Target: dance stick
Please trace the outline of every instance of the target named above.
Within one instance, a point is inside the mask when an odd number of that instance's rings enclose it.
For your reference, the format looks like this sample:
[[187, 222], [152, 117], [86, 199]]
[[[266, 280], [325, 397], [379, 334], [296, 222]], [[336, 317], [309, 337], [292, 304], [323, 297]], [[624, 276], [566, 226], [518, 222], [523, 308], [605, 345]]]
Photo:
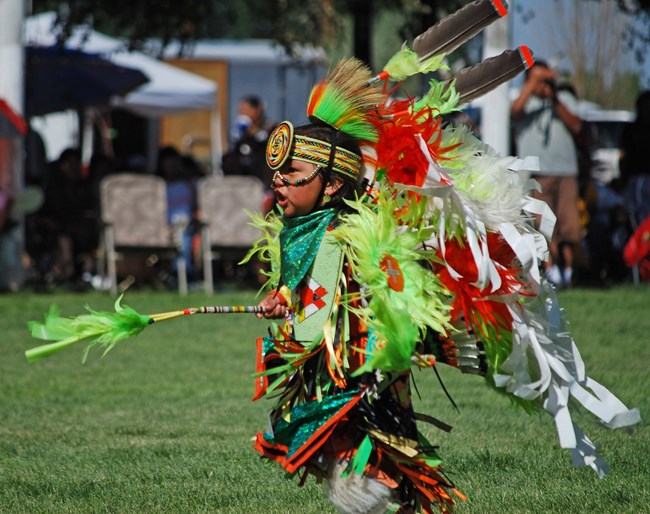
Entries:
[[199, 314], [217, 314], [240, 313], [251, 313], [255, 314], [264, 312], [264, 308], [259, 306], [201, 306], [182, 309], [184, 310], [173, 311], [148, 315], [152, 319], [151, 323], [188, 315]]
[[44, 322], [30, 321], [27, 326], [31, 332], [32, 337], [53, 342], [30, 349], [25, 352], [27, 360], [31, 362], [50, 355], [78, 341], [89, 340], [83, 359], [85, 362], [89, 349], [97, 344], [105, 348], [104, 355], [119, 342], [138, 334], [150, 324], [189, 315], [200, 314], [263, 313], [265, 308], [258, 306], [208, 306], [194, 307], [173, 311], [147, 315], [140, 314], [130, 307], [120, 304], [122, 296], [115, 301], [115, 312], [97, 311], [85, 306], [89, 313], [70, 318], [61, 317], [56, 306], [51, 306], [49, 311], [45, 316]]

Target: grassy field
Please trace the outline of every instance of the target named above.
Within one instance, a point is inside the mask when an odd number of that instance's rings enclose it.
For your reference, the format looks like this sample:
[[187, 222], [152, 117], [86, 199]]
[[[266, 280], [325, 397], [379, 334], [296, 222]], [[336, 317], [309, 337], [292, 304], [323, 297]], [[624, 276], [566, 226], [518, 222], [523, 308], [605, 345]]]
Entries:
[[[25, 322], [40, 318], [51, 303], [57, 303], [65, 316], [81, 314], [84, 303], [100, 309], [112, 309], [112, 300], [106, 293], [37, 295], [27, 292], [0, 296], [0, 513], [333, 513], [321, 486], [311, 479], [300, 489], [296, 480], [287, 480], [277, 465], [260, 460], [252, 449], [251, 436], [266, 427], [267, 403], [252, 402], [255, 336], [264, 334], [266, 323], [247, 315], [200, 316], [162, 323], [119, 345], [103, 359], [93, 352], [85, 364], [81, 363], [83, 346], [72, 347], [45, 360], [27, 364], [23, 351], [40, 343], [29, 336]], [[599, 446], [612, 469], [602, 481], [590, 469], [572, 469], [570, 453], [559, 448], [553, 422], [549, 416], [529, 416], [511, 406], [507, 399], [487, 388], [481, 379], [441, 368], [445, 383], [461, 411], [454, 410], [430, 371], [414, 373], [421, 397], [416, 410], [432, 414], [455, 427], [450, 434], [427, 429], [429, 439], [439, 443], [449, 476], [470, 499], [458, 505], [457, 512], [506, 513], [650, 512], [650, 434], [645, 420], [633, 436], [601, 429], [587, 414], [577, 415], [578, 422]], [[559, 294], [590, 375], [612, 389], [627, 405], [639, 407], [646, 419], [650, 410], [650, 287], [623, 287], [606, 290], [572, 290]], [[255, 303], [254, 292], [222, 293], [208, 299], [197, 292], [184, 299], [171, 292], [133, 291], [124, 301], [139, 311], [151, 313], [200, 304]]]

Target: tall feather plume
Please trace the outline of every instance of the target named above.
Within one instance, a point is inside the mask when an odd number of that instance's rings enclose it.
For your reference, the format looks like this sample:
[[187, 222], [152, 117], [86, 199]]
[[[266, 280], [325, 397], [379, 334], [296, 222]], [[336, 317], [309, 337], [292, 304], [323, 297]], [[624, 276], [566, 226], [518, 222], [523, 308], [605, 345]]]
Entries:
[[412, 46], [421, 61], [440, 54], [448, 54], [477, 34], [484, 28], [497, 19], [507, 14], [508, 4], [502, 0], [476, 0], [440, 21], [415, 38]]
[[532, 66], [534, 62], [533, 55], [528, 46], [521, 46], [514, 50], [508, 50], [497, 56], [489, 58], [482, 62], [460, 71], [454, 78], [445, 83], [449, 86], [453, 84], [460, 97], [458, 103], [460, 105], [468, 103], [472, 100], [485, 94]]
[[377, 132], [371, 120], [374, 114], [374, 107], [378, 104], [383, 103], [385, 99], [379, 87], [374, 85], [369, 85], [372, 74], [369, 68], [358, 59], [352, 58], [341, 61], [326, 79], [320, 82], [313, 88], [308, 102], [307, 115], [326, 123], [360, 140], [377, 141]]

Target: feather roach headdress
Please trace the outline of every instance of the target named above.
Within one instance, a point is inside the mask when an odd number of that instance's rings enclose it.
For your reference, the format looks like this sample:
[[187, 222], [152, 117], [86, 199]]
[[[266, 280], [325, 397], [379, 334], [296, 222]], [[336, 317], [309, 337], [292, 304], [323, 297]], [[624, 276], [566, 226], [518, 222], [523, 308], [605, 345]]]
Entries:
[[385, 96], [377, 86], [369, 84], [372, 74], [369, 68], [356, 58], [344, 60], [338, 64], [327, 78], [316, 85], [312, 90], [308, 103], [307, 114], [312, 121], [319, 121], [327, 124], [351, 136], [360, 141], [377, 141], [377, 132], [374, 122], [374, 108], [385, 101]]
[[[386, 98], [378, 85], [369, 84], [372, 74], [369, 68], [357, 59], [352, 58], [341, 61], [325, 79], [315, 85], [310, 94], [307, 109], [307, 115], [313, 124], [326, 126], [332, 129], [331, 137], [325, 140], [296, 133], [290, 121], [282, 121], [271, 134], [267, 146], [267, 163], [272, 170], [280, 170], [284, 164], [292, 159], [308, 162], [319, 166], [327, 178], [331, 172], [358, 181], [366, 175], [365, 163], [369, 161], [362, 156], [369, 151], [368, 146], [377, 142], [378, 134], [375, 118], [377, 106], [385, 102]], [[337, 133], [343, 133], [354, 140], [359, 150], [353, 151], [338, 144], [341, 138]], [[324, 189], [327, 180], [322, 183]]]

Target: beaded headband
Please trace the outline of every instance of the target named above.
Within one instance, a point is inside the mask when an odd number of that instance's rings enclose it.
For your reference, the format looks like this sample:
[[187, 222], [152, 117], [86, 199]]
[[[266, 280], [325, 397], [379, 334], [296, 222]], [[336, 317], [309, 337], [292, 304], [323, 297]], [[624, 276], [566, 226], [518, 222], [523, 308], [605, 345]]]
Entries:
[[[306, 162], [325, 167], [329, 164], [332, 145], [325, 141], [301, 135], [294, 134], [294, 128], [290, 121], [282, 121], [274, 130], [269, 137], [266, 154], [266, 160], [269, 167], [274, 170], [281, 168], [289, 158]], [[359, 175], [362, 163], [362, 157], [337, 145], [331, 170], [336, 173], [357, 179]]]

